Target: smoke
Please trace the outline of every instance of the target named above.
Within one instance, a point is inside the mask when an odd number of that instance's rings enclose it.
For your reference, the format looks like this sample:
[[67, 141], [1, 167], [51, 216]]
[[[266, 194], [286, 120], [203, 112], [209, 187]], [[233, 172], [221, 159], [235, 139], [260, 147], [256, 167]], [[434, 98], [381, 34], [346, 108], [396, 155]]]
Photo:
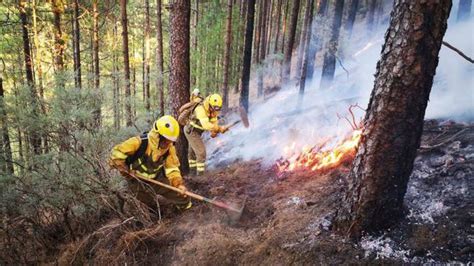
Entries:
[[[430, 118], [453, 119], [459, 121], [474, 121], [474, 66], [452, 50], [443, 45], [440, 51], [440, 58], [435, 77], [425, 118]], [[471, 16], [471, 19], [461, 23], [457, 23], [451, 18], [448, 23], [448, 28], [444, 40], [464, 52], [463, 53], [472, 58], [474, 57], [474, 37], [472, 30], [474, 27], [474, 20]], [[456, 13], [451, 12], [451, 16], [454, 17]]]
[[[307, 80], [303, 103], [298, 103], [298, 88], [295, 84], [284, 87], [274, 96], [265, 100], [252, 101], [249, 116], [250, 128], [245, 128], [240, 124], [227, 133], [207, 142], [209, 167], [214, 167], [226, 162], [241, 160], [247, 161], [258, 158], [264, 164], [269, 165], [274, 164], [276, 159], [289, 157], [322, 142], [328, 142], [327, 146], [331, 147], [347, 137], [353, 130], [349, 121], [360, 122], [368, 103], [373, 86], [376, 66], [384, 39], [383, 37], [388, 25], [383, 25], [367, 38], [365, 23], [354, 26], [353, 37], [350, 42], [342, 40], [339, 49], [340, 62], [337, 63], [335, 78], [332, 86], [328, 88], [319, 88], [321, 69], [316, 69], [313, 80]], [[443, 47], [440, 54], [440, 60], [427, 112], [426, 118], [443, 118], [470, 119], [474, 118], [472, 78], [473, 66], [453, 52]], [[456, 23], [451, 21], [445, 39], [472, 56], [473, 42], [470, 30], [473, 26], [473, 20], [463, 23]], [[349, 111], [349, 107], [356, 104], [363, 108], [353, 108], [354, 120]], [[234, 115], [227, 118], [227, 123], [237, 120], [238, 116]], [[256, 88], [252, 87], [251, 94], [255, 95]], [[271, 65], [264, 68], [272, 69]], [[275, 78], [274, 72], [270, 77]]]

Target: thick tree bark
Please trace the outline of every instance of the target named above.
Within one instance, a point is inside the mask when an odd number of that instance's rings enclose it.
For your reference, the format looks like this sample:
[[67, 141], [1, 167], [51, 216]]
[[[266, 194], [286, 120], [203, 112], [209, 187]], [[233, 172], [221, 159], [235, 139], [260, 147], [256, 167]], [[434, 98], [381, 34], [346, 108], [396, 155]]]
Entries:
[[[31, 55], [31, 49], [28, 30], [28, 21], [26, 7], [26, 0], [21, 0], [19, 3], [20, 18], [22, 27], [23, 49], [24, 54], [25, 70], [27, 84], [30, 90], [31, 104], [30, 102], [31, 108], [32, 116], [37, 117], [39, 109], [37, 94], [34, 81], [33, 74], [33, 63]], [[41, 154], [41, 141], [40, 134], [35, 130], [31, 130], [29, 133], [29, 137], [30, 143], [35, 154]]]
[[74, 0], [73, 5], [73, 19], [72, 23], [73, 27], [73, 55], [74, 75], [75, 87], [79, 89], [81, 89], [82, 85], [81, 72], [81, 68], [80, 45], [80, 32], [79, 15], [80, 17], [79, 10], [79, 5], [78, 0]]
[[312, 31], [308, 52], [308, 59], [309, 57], [308, 64], [306, 74], [306, 79], [311, 80], [314, 74], [315, 60], [316, 54], [321, 50], [322, 46], [322, 37], [324, 25], [323, 24], [327, 13], [328, 7], [328, 0], [320, 0], [318, 8], [317, 17], [313, 23], [311, 31]]
[[132, 126], [132, 117], [131, 102], [130, 79], [130, 67], [129, 58], [128, 35], [128, 29], [127, 6], [127, 0], [120, 0], [121, 17], [122, 31], [122, 39], [123, 45], [122, 50], [123, 56], [124, 72], [125, 102], [126, 122], [126, 126], [128, 127]]
[[291, 20], [289, 29], [288, 40], [285, 50], [283, 68], [283, 83], [285, 83], [289, 81], [290, 77], [291, 67], [291, 63], [293, 48], [295, 40], [296, 30], [298, 18], [299, 8], [300, 4], [300, 0], [294, 0], [293, 3], [291, 15]]
[[226, 33], [225, 40], [224, 63], [223, 85], [222, 89], [223, 101], [223, 108], [225, 112], [228, 108], [229, 80], [229, 73], [231, 61], [231, 54], [232, 32], [232, 9], [233, 5], [232, 0], [228, 0], [227, 8], [227, 12]]
[[[178, 117], [180, 107], [189, 101], [190, 93], [190, 18], [191, 4], [190, 0], [173, 0], [171, 8], [170, 22], [171, 28], [170, 38], [171, 58], [171, 72], [169, 89], [171, 113], [174, 117]], [[179, 140], [176, 144], [177, 151], [181, 164], [182, 171], [186, 173], [189, 171], [189, 167], [187, 157], [187, 148], [188, 144], [184, 134], [181, 134]]]
[[145, 102], [145, 107], [147, 111], [150, 111], [150, 55], [150, 30], [151, 32], [150, 23], [150, 13], [149, 0], [145, 0], [145, 20], [144, 49], [145, 49], [144, 54], [144, 88], [146, 97]]
[[[363, 233], [382, 230], [393, 224], [403, 213], [403, 200], [422, 133], [424, 116], [438, 61], [438, 55], [447, 26], [447, 21], [451, 7], [451, 0], [429, 1], [395, 0], [389, 28], [385, 36], [385, 43], [382, 49], [381, 58], [378, 63], [374, 87], [365, 118], [361, 141], [349, 178], [349, 188], [336, 217], [336, 228], [352, 237], [360, 237]], [[404, 40], [411, 40], [406, 44]]]
[[[305, 89], [306, 74], [307, 70], [308, 61], [310, 60], [308, 51], [309, 49], [310, 37], [311, 33], [310, 29], [308, 29], [308, 34], [305, 35], [304, 44], [304, 59], [302, 65], [300, 80], [299, 97], [299, 103], [301, 103], [297, 106], [301, 106]], [[314, 4], [314, 0], [307, 0], [307, 13], [306, 11], [307, 21], [304, 23], [306, 24], [308, 28], [312, 25], [313, 15]]]
[[0, 145], [1, 145], [0, 149], [2, 154], [1, 153], [2, 158], [0, 160], [6, 162], [2, 166], [1, 170], [8, 174], [13, 174], [14, 170], [12, 158], [12, 153], [9, 135], [8, 130], [7, 118], [7, 114], [5, 108], [4, 98], [3, 79], [0, 75], [0, 121], [1, 125], [2, 137]]
[[349, 8], [348, 17], [346, 21], [345, 26], [344, 28], [347, 33], [347, 39], [349, 40], [351, 39], [352, 31], [358, 8], [359, 2], [359, 0], [351, 0], [351, 3]]
[[457, 21], [464, 21], [469, 19], [471, 11], [472, 1], [473, 0], [460, 0], [457, 15]]
[[[92, 44], [93, 54], [92, 52], [93, 58], [93, 80], [94, 88], [98, 93], [100, 89], [100, 76], [99, 53], [99, 21], [98, 0], [93, 0], [92, 4], [93, 10], [93, 29]], [[99, 104], [94, 112], [95, 122], [94, 127], [99, 128], [101, 124], [101, 110], [100, 99]]]
[[286, 43], [285, 41], [287, 33], [288, 16], [290, 3], [290, 0], [286, 0], [284, 15], [282, 33], [281, 51], [282, 54], [284, 54], [285, 44]]
[[326, 45], [326, 50], [323, 64], [320, 88], [325, 88], [331, 85], [334, 77], [336, 61], [336, 55], [338, 44], [339, 35], [342, 19], [343, 10], [344, 4], [344, 0], [335, 0], [335, 13], [333, 18], [331, 32], [331, 36], [329, 41]]
[[247, 4], [246, 21], [245, 39], [243, 59], [242, 80], [241, 82], [242, 86], [240, 97], [240, 104], [248, 113], [249, 107], [249, 93], [250, 71], [251, 67], [252, 47], [253, 34], [254, 24], [255, 0], [248, 0]]
[[375, 11], [377, 4], [377, 0], [370, 0], [369, 8], [367, 18], [367, 30], [369, 34], [373, 31], [374, 25]]
[[[164, 72], [163, 61], [163, 46], [162, 23], [162, 4], [161, 0], [156, 0], [157, 10], [157, 19], [156, 30], [157, 46], [156, 51], [157, 71], [158, 73], [156, 82], [157, 90], [158, 96], [157, 94], [157, 99], [159, 99], [159, 103], [160, 115], [163, 116], [164, 114], [164, 85], [163, 70]], [[197, 22], [197, 13], [196, 15], [196, 24]], [[196, 0], [197, 4], [198, 0]], [[197, 47], [197, 41], [196, 44]]]

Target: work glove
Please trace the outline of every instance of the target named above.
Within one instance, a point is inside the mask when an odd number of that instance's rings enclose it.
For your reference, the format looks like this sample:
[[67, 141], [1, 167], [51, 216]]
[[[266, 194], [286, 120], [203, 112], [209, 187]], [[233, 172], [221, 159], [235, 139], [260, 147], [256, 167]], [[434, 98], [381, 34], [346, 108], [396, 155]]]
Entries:
[[187, 188], [183, 185], [179, 185], [177, 188], [181, 190], [182, 192], [183, 190], [183, 193], [181, 193], [182, 196], [187, 197], [187, 196], [184, 192], [188, 191], [187, 190]]
[[125, 166], [121, 165], [115, 165], [115, 168], [119, 171], [122, 176], [126, 177], [133, 178], [134, 171], [130, 169]]
[[220, 127], [219, 128], [219, 132], [223, 134], [224, 133], [228, 131], [229, 129], [229, 127], [227, 126], [222, 126]]

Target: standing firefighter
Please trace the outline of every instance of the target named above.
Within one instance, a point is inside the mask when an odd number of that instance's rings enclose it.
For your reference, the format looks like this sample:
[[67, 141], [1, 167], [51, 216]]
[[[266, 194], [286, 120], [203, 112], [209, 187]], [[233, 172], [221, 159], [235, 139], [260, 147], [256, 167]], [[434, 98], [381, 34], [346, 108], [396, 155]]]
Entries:
[[[185, 105], [188, 108], [181, 108], [184, 110], [180, 115], [179, 120], [181, 124], [185, 123], [184, 131], [189, 144], [188, 156], [190, 169], [195, 169], [198, 176], [205, 171], [206, 157], [206, 149], [201, 136], [204, 131], [210, 131], [213, 136], [219, 133], [224, 133], [230, 128], [227, 126], [218, 126], [218, 115], [222, 107], [222, 97], [218, 94], [212, 94], [204, 99], [202, 102], [196, 103], [191, 102]], [[183, 116], [189, 119], [180, 119]]]
[[129, 188], [136, 198], [144, 203], [152, 209], [157, 206], [156, 201], [156, 193], [161, 195], [174, 203], [178, 209], [183, 210], [190, 208], [192, 204], [189, 198], [184, 195], [156, 185], [143, 182], [130, 177], [130, 173], [141, 177], [154, 179], [161, 182], [171, 185], [185, 191], [186, 189], [179, 169], [180, 163], [175, 150], [174, 143], [178, 138], [180, 131], [178, 122], [171, 116], [164, 116], [155, 121], [151, 130], [147, 133], [129, 139], [117, 145], [112, 149], [110, 165], [120, 171], [123, 176], [129, 177], [127, 180]]

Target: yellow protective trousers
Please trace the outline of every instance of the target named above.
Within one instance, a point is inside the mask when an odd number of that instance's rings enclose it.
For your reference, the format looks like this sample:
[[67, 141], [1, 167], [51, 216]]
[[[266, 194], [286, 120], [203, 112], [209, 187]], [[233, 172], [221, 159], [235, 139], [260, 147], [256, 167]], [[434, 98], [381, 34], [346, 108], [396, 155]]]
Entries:
[[196, 172], [198, 175], [204, 173], [206, 166], [206, 148], [204, 143], [201, 137], [202, 131], [191, 126], [192, 125], [187, 125], [184, 129], [186, 139], [188, 140], [189, 145], [188, 149], [188, 153], [189, 165], [191, 170], [196, 169]]

